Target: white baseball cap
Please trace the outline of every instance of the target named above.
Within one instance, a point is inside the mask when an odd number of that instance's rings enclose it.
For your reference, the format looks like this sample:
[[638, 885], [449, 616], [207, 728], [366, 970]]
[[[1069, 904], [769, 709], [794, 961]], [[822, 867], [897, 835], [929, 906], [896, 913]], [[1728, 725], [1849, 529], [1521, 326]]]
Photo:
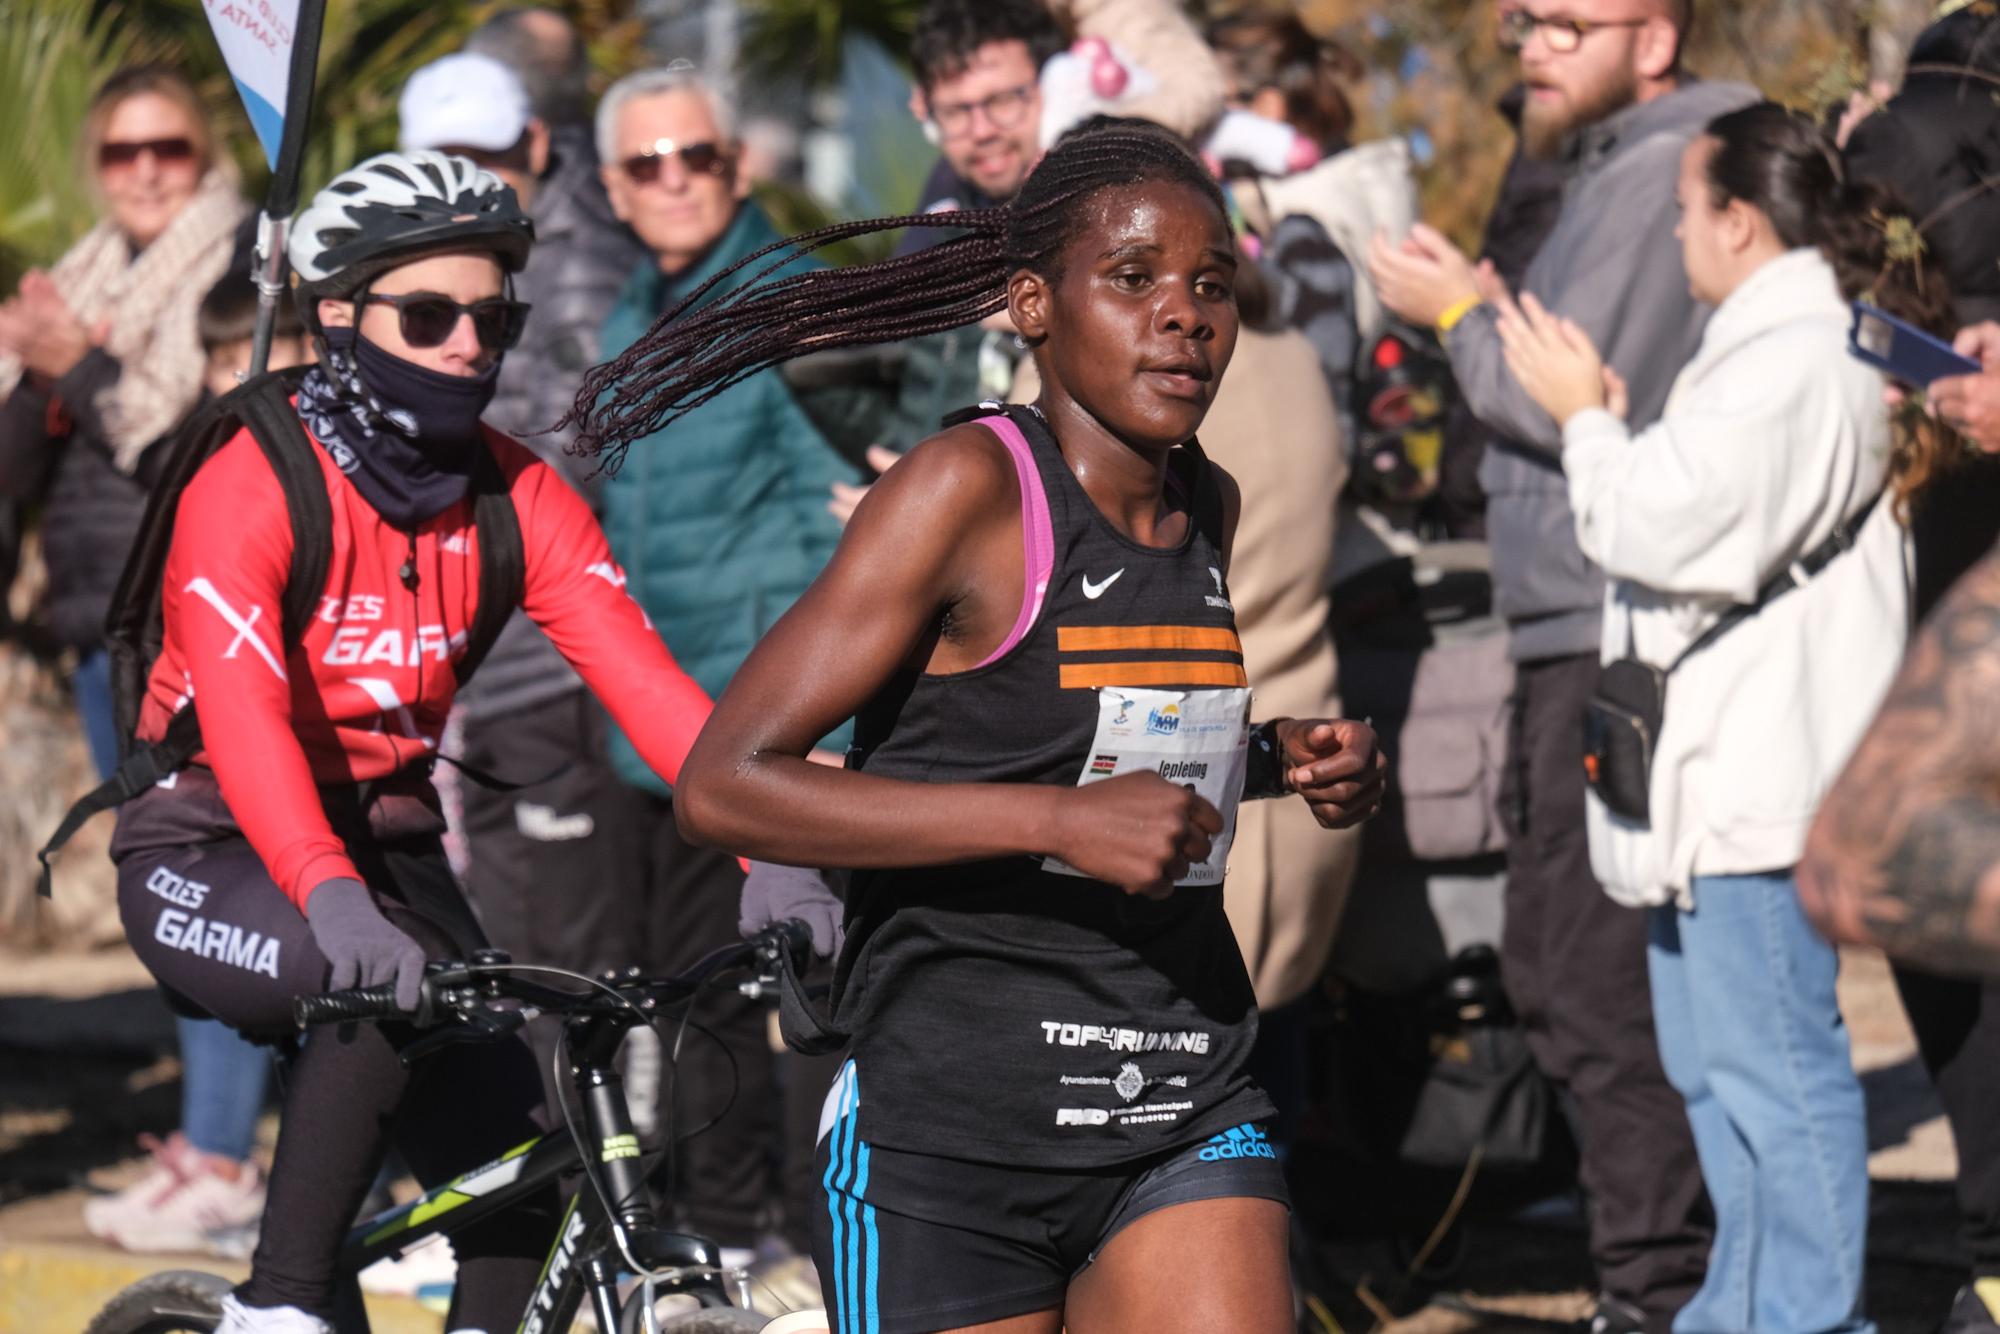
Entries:
[[485, 55], [461, 53], [446, 56], [418, 70], [406, 83], [399, 101], [399, 141], [403, 151], [461, 146], [496, 152], [513, 147], [525, 132], [532, 115], [528, 96], [516, 74], [498, 61]]

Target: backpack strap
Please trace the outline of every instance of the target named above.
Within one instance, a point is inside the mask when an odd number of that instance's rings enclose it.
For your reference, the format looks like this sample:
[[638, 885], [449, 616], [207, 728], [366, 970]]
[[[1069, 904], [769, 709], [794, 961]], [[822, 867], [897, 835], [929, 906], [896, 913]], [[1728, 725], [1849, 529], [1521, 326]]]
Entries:
[[519, 517], [511, 492], [490, 447], [482, 447], [476, 453], [471, 479], [479, 557], [479, 590], [465, 651], [454, 671], [461, 690], [484, 660], [506, 623], [520, 605], [525, 589], [525, 555]]
[[299, 643], [309, 627], [325, 588], [331, 553], [333, 523], [331, 505], [318, 453], [288, 398], [267, 381], [245, 397], [238, 410], [277, 477], [286, 500], [292, 535], [291, 562], [282, 603], [283, 642], [288, 648]]
[[181, 495], [205, 462], [247, 425], [285, 491], [293, 535], [293, 554], [283, 601], [285, 645], [298, 643], [316, 610], [330, 560], [332, 516], [320, 463], [290, 401], [306, 368], [291, 368], [257, 377], [199, 410], [163, 448], [172, 450], [152, 494], [117, 585], [105, 626], [112, 663], [114, 700], [122, 751], [119, 768], [70, 807], [46, 844], [38, 850], [40, 895], [52, 894], [52, 860], [89, 818], [134, 798], [187, 765], [203, 746], [198, 712], [191, 702], [174, 714], [159, 740], [141, 746], [134, 739], [149, 672], [162, 644], [162, 584]]

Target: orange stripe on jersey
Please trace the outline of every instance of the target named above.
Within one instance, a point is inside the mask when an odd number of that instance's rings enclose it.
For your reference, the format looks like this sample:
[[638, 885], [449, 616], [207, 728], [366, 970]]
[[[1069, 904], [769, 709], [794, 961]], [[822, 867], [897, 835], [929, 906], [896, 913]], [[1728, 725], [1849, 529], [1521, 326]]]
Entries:
[[1243, 687], [1248, 685], [1245, 669], [1239, 664], [1185, 661], [1148, 661], [1086, 664], [1063, 664], [1060, 669], [1060, 686], [1064, 689], [1084, 689], [1108, 686], [1154, 686], [1172, 688], [1191, 686]]
[[1237, 633], [1231, 628], [1176, 625], [1150, 626], [1058, 626], [1058, 649], [1066, 654], [1120, 650], [1180, 650], [1225, 652], [1241, 657], [1242, 649]]

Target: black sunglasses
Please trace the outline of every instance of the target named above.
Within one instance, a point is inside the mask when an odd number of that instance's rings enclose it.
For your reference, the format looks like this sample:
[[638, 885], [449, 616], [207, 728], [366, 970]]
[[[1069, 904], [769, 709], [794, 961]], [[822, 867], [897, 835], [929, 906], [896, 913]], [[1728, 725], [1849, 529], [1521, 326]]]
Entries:
[[123, 167], [135, 164], [142, 155], [150, 153], [159, 164], [188, 162], [194, 159], [196, 152], [193, 142], [184, 136], [152, 140], [101, 143], [98, 152], [98, 163], [101, 168]]
[[678, 157], [690, 174], [718, 174], [727, 167], [728, 156], [719, 145], [711, 142], [699, 142], [677, 146], [670, 140], [658, 140], [653, 147], [623, 160], [619, 166], [635, 185], [650, 185], [658, 179], [668, 158]]
[[367, 294], [363, 303], [389, 305], [398, 310], [401, 337], [411, 348], [436, 348], [448, 340], [462, 315], [471, 317], [479, 343], [485, 350], [499, 352], [514, 347], [524, 330], [531, 304], [504, 298], [486, 298], [469, 304], [457, 302], [438, 293], [419, 292], [395, 296]]

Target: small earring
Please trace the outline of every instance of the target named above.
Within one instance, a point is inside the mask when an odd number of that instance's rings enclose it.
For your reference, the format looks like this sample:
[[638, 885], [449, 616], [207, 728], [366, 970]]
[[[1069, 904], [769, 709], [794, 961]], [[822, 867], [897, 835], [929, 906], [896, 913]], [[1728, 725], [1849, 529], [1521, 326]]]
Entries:
[[1030, 345], [1025, 336], [1016, 332], [1013, 336], [1013, 341], [1017, 350], [1021, 351], [1025, 351], [1029, 349]]

